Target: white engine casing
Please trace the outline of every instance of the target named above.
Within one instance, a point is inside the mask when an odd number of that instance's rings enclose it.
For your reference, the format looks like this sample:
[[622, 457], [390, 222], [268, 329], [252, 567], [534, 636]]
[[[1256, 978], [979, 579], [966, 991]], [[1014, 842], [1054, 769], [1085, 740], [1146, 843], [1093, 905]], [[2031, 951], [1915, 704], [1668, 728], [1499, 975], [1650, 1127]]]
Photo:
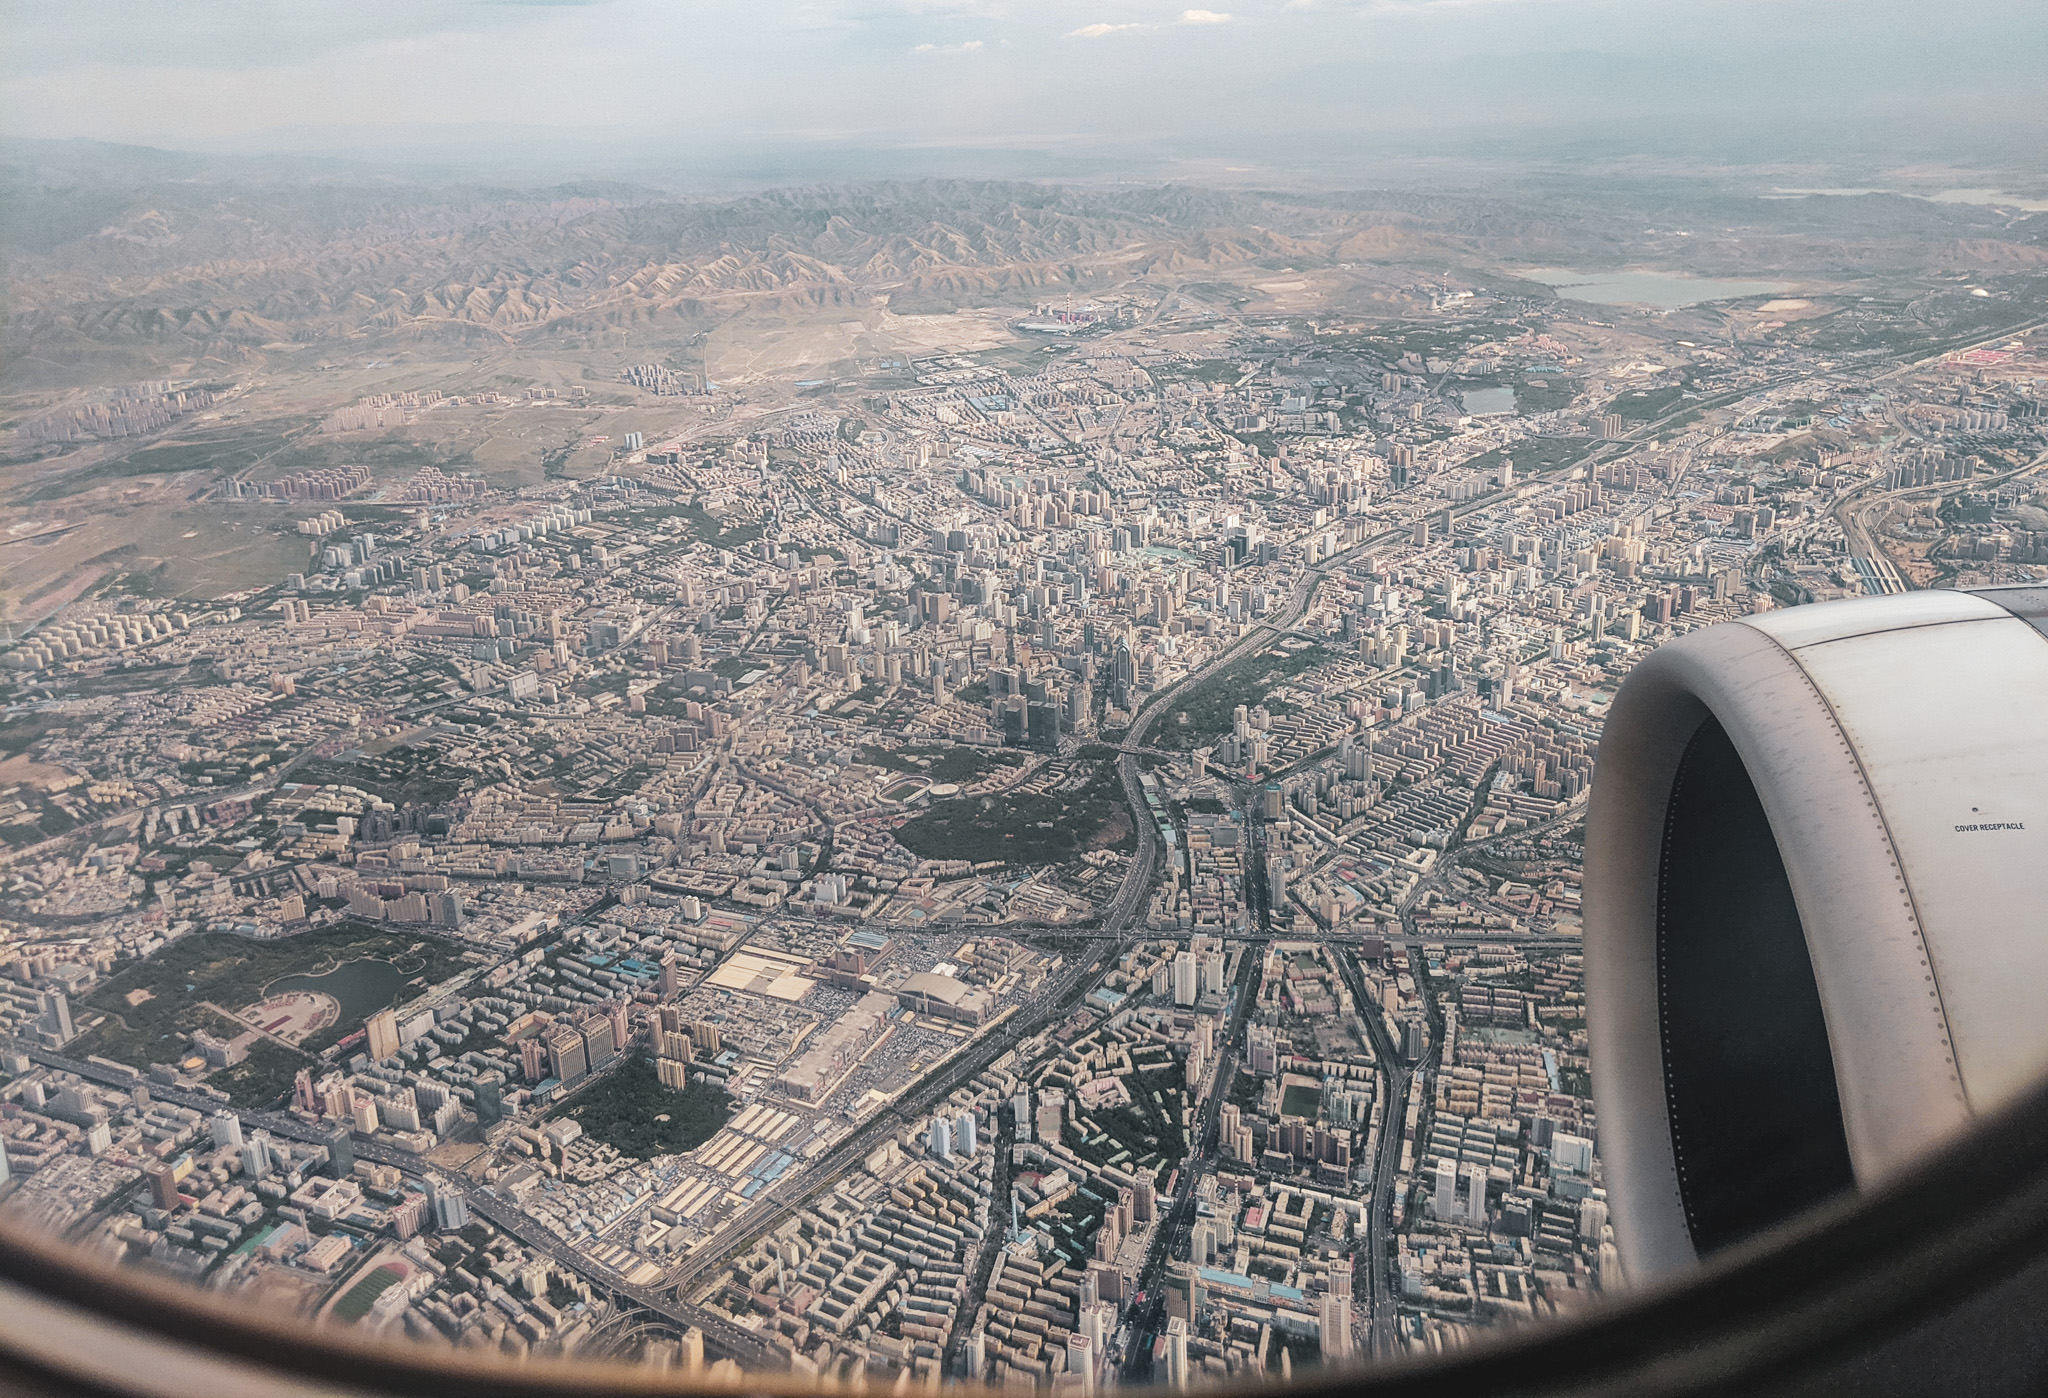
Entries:
[[[1891, 1175], [2048, 1072], [2048, 586], [1977, 591], [1930, 591], [1785, 609], [1694, 632], [1662, 647], [1629, 674], [1610, 709], [1589, 803], [1584, 890], [1590, 1040], [1601, 1153], [1618, 1246], [1636, 1279], [1666, 1276], [1779, 1221], [1838, 1185], [1866, 1187]], [[1803, 988], [1790, 936], [1802, 942], [1812, 984]], [[1829, 1135], [1826, 1081], [1831, 1075], [1840, 1138]]]

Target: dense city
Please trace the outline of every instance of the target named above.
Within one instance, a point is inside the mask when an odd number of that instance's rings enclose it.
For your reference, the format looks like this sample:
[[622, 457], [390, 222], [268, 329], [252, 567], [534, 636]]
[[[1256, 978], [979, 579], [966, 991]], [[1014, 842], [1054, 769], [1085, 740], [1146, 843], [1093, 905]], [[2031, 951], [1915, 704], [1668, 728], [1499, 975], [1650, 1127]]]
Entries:
[[[1590, 296], [1507, 277], [1411, 276], [1401, 314], [1331, 314], [1289, 267], [1248, 286], [1181, 280], [1037, 300], [971, 343], [868, 356], [825, 379], [719, 382], [699, 363], [598, 361], [528, 376], [444, 366], [314, 407], [303, 430], [328, 464], [206, 466], [205, 497], [296, 561], [212, 597], [96, 583], [19, 620], [0, 647], [0, 1214], [257, 1308], [439, 1344], [931, 1388], [954, 1378], [1076, 1395], [1127, 1382], [1182, 1387], [1455, 1349], [1497, 1329], [1575, 1313], [1626, 1285], [1609, 1227], [1585, 1030], [1579, 907], [1583, 817], [1609, 700], [1637, 659], [1693, 627], [1825, 599], [2048, 578], [2048, 343], [2032, 285], [1960, 276], [1908, 296], [1696, 283]], [[67, 451], [232, 424], [262, 383], [164, 379], [54, 406], [8, 429], [23, 448]], [[549, 466], [523, 481], [385, 446], [516, 432]]]

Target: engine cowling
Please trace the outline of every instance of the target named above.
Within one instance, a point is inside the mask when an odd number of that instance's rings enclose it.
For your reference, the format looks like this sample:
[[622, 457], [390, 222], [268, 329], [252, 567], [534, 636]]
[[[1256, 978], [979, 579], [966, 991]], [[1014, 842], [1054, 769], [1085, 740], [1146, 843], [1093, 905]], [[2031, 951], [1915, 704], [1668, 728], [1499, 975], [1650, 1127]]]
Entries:
[[1632, 1276], [1654, 1279], [1757, 1234], [1834, 1194], [1884, 1179], [2048, 1072], [2048, 587], [1920, 592], [1799, 607], [1700, 630], [1663, 646], [1631, 673], [1611, 705], [1589, 802], [1584, 888], [1590, 1042], [1601, 1152], [1618, 1245]]

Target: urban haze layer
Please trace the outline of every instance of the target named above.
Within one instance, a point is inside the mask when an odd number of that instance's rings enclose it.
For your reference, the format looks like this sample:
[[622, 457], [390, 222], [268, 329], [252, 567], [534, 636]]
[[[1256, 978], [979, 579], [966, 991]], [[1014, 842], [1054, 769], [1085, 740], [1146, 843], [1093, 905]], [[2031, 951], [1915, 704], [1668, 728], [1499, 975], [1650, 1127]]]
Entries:
[[1780, 172], [1287, 193], [935, 182], [684, 199], [629, 185], [459, 189], [57, 146], [12, 157], [1, 489], [0, 1215], [265, 1313], [473, 1349], [932, 1387], [954, 1377], [1077, 1395], [1126, 1381], [1186, 1385], [1446, 1349], [1491, 1329], [1573, 1313], [1620, 1285], [1589, 1088], [1578, 915], [1582, 817], [1608, 702], [1634, 660], [1688, 628], [1819, 599], [2048, 576], [2043, 447], [2048, 208], [1982, 172], [1912, 173], [1845, 190]]

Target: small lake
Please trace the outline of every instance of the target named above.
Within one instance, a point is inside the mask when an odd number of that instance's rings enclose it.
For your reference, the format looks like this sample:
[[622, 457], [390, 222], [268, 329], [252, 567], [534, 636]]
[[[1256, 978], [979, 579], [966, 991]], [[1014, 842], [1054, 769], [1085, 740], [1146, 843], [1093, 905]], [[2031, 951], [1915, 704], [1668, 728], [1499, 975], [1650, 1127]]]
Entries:
[[388, 961], [366, 958], [349, 961], [330, 971], [319, 975], [291, 975], [273, 982], [263, 991], [266, 997], [289, 991], [301, 991], [327, 995], [338, 1002], [340, 1009], [340, 1024], [349, 1025], [393, 1004], [409, 977]]
[[1780, 281], [1696, 278], [1645, 270], [1610, 272], [1582, 272], [1563, 269], [1517, 269], [1513, 275], [1550, 286], [1563, 298], [1605, 305], [1641, 305], [1665, 311], [1707, 302], [1779, 293], [1793, 289], [1793, 284]]
[[2048, 200], [2034, 199], [2012, 195], [1999, 189], [1948, 189], [1931, 197], [1932, 202], [1968, 204], [2017, 209], [2027, 212], [2048, 212]]
[[1852, 197], [1876, 194], [1886, 194], [1938, 203], [1975, 205], [2033, 212], [2048, 212], [2048, 200], [2015, 195], [2002, 190], [1986, 188], [1959, 188], [1945, 190], [1931, 195], [1891, 189], [1867, 188], [1778, 188], [1771, 194], [1760, 197], [1785, 199], [1818, 196]]
[[1459, 396], [1463, 411], [1473, 416], [1511, 413], [1515, 411], [1515, 393], [1512, 388], [1495, 387], [1463, 391]]

